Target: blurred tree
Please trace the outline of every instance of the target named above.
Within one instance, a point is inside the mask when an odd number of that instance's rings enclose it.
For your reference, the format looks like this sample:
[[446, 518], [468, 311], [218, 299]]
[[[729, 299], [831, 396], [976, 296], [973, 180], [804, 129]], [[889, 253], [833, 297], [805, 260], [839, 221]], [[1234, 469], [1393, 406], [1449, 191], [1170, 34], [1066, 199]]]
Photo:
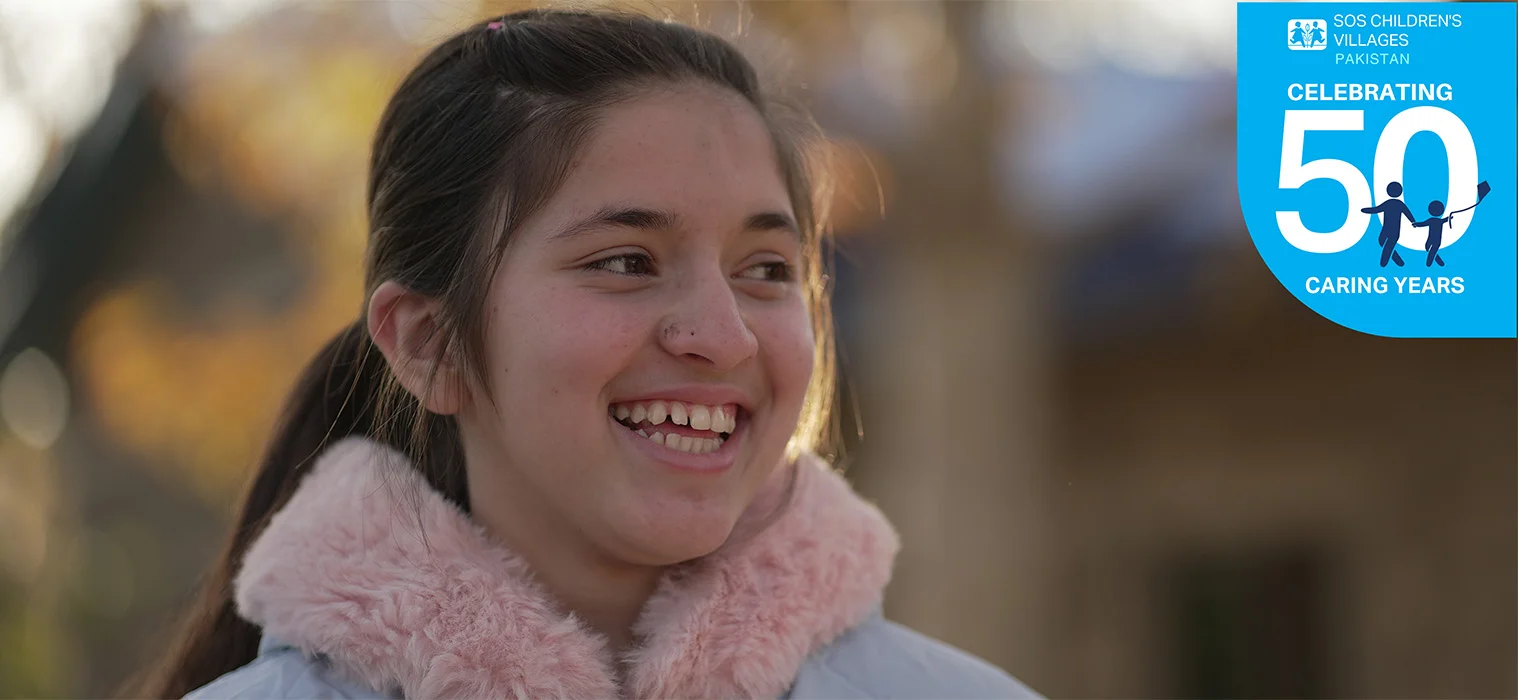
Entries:
[[[198, 46], [188, 54], [166, 127], [171, 160], [182, 176], [208, 190], [224, 190], [244, 205], [283, 224], [271, 230], [290, 257], [275, 266], [300, 272], [293, 294], [280, 292], [278, 304], [258, 303], [271, 275], [289, 275], [279, 269], [249, 268], [246, 256], [186, 261], [195, 268], [213, 267], [221, 272], [186, 290], [148, 279], [119, 287], [99, 299], [77, 326], [74, 339], [83, 379], [106, 425], [121, 440], [173, 474], [183, 474], [205, 497], [220, 503], [242, 483], [292, 379], [322, 343], [361, 311], [361, 268], [366, 237], [362, 198], [368, 140], [392, 85], [399, 79], [398, 40], [357, 30], [375, 11], [352, 5], [337, 12], [305, 17], [305, 32], [282, 31], [291, 18], [277, 16]], [[225, 236], [227, 231], [186, 229], [167, 233], [167, 240]], [[178, 299], [187, 293], [215, 301], [188, 310]], [[174, 276], [181, 271], [157, 269], [146, 274]]]

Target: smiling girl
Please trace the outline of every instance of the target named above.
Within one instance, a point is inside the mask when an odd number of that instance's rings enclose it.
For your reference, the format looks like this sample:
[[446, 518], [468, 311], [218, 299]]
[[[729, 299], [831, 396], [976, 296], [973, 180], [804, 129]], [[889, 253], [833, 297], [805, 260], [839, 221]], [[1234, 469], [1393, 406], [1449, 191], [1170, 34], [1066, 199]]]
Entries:
[[681, 25], [621, 14], [536, 10], [512, 14], [468, 29], [434, 49], [400, 85], [379, 124], [370, 166], [366, 312], [319, 353], [293, 392], [219, 564], [149, 692], [164, 697], [324, 697], [1012, 697], [1032, 694], [1000, 669], [882, 618], [881, 602], [899, 540], [886, 520], [814, 453], [832, 396], [830, 319], [819, 254], [822, 226], [806, 152], [816, 139], [803, 120], [761, 90], [751, 65], [723, 39]]

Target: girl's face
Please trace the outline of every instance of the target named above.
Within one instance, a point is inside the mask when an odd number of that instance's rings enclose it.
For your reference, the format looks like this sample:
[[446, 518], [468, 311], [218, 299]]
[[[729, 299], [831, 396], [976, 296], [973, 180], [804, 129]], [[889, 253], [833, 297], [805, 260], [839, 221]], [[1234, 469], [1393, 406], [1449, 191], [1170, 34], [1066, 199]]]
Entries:
[[802, 247], [772, 142], [758, 113], [738, 95], [701, 85], [659, 90], [608, 109], [556, 195], [515, 233], [487, 298], [486, 365], [493, 405], [477, 394], [460, 413], [474, 511], [533, 541], [574, 538], [621, 562], [665, 566], [712, 552], [726, 539], [738, 518], [782, 461], [798, 419], [812, 370], [814, 338], [799, 276]]

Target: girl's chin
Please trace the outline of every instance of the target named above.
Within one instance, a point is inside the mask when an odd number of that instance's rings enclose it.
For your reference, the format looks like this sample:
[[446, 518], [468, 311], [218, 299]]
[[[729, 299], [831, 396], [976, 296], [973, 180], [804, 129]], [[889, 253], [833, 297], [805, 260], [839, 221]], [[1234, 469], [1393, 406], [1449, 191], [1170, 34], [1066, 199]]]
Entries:
[[686, 503], [678, 507], [654, 504], [645, 507], [641, 513], [629, 513], [621, 526], [614, 525], [619, 537], [635, 551], [642, 553], [643, 563], [654, 565], [669, 565], [707, 555], [719, 549], [728, 538], [737, 519], [727, 506], [713, 503], [708, 508], [698, 504]]

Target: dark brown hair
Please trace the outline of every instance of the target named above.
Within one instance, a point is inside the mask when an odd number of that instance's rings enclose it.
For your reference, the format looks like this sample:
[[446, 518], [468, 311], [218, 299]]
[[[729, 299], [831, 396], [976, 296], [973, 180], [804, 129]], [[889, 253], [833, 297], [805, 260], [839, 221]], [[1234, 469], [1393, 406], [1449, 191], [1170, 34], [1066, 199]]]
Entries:
[[[604, 108], [663, 86], [694, 81], [737, 92], [756, 108], [769, 129], [806, 249], [801, 272], [816, 338], [814, 373], [790, 452], [822, 448], [836, 429], [832, 421], [834, 351], [821, 245], [826, 196], [818, 176], [819, 134], [801, 110], [763, 89], [751, 64], [728, 41], [699, 29], [635, 14], [541, 9], [515, 13], [473, 26], [438, 45], [403, 79], [381, 118], [372, 149], [368, 187], [369, 243], [366, 264], [366, 297], [387, 279], [441, 302], [441, 344], [483, 387], [483, 302], [510, 236], [562, 183], [578, 148], [586, 142]], [[238, 514], [230, 537], [168, 652], [135, 689], [137, 694], [176, 698], [254, 659], [260, 630], [237, 616], [231, 586], [247, 548], [289, 497], [325, 445], [349, 435], [363, 435], [401, 450], [435, 489], [461, 507], [469, 507], [460, 442], [453, 419], [428, 412], [399, 383], [373, 345], [362, 315], [318, 352], [296, 383]]]

